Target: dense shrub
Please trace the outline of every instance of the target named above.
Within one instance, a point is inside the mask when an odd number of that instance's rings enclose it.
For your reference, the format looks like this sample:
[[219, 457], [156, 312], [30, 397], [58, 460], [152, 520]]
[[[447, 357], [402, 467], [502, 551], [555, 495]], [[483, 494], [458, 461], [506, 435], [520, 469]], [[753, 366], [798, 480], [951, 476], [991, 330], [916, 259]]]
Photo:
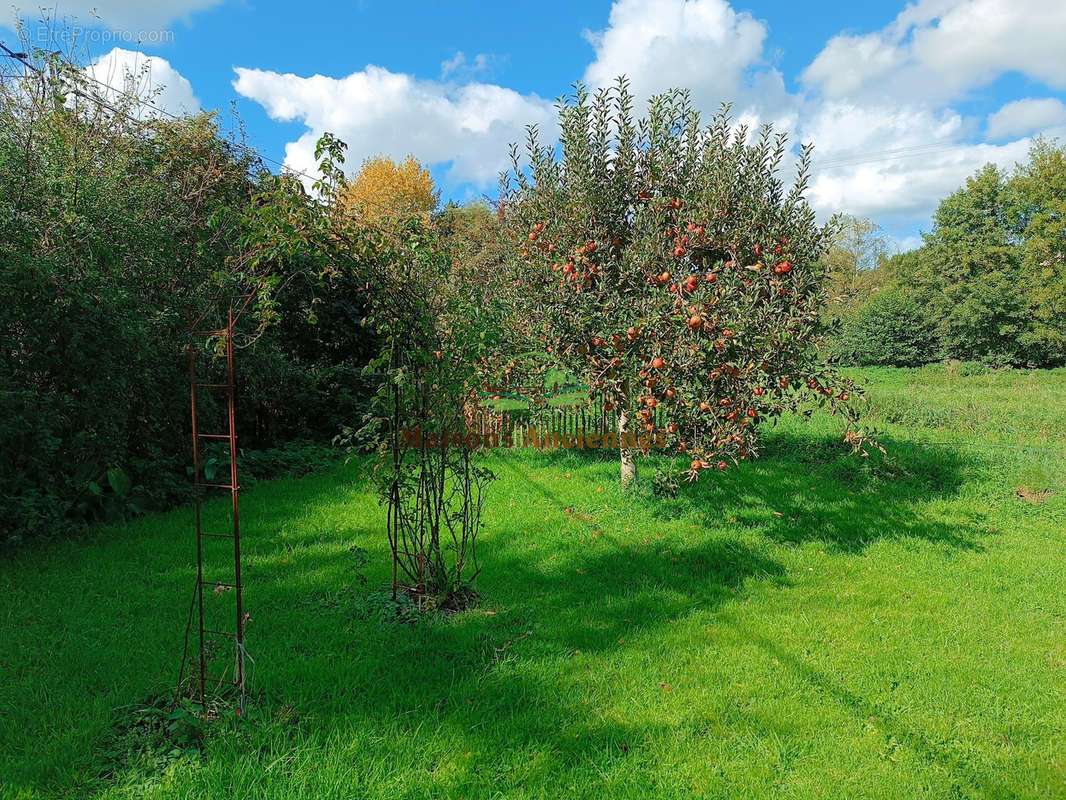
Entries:
[[937, 358], [938, 348], [932, 322], [925, 316], [915, 297], [900, 289], [889, 289], [875, 295], [845, 320], [839, 333], [833, 341], [833, 358], [838, 362], [857, 365], [900, 366], [904, 367], [919, 366]]
[[[250, 285], [232, 258], [240, 250], [241, 222], [262, 175], [248, 151], [221, 135], [214, 116], [143, 120], [114, 98], [107, 108], [87, 101], [56, 103], [54, 93], [70, 86], [0, 79], [0, 374], [0, 541], [60, 533], [82, 523], [177, 503], [189, 497], [187, 322], [210, 306], [216, 294], [228, 295]], [[358, 285], [308, 278], [296, 261], [276, 264], [277, 290], [271, 294], [270, 315], [285, 322], [257, 331], [262, 316], [250, 315], [242, 329], [237, 368], [239, 385], [238, 432], [246, 448], [269, 447], [294, 438], [329, 441], [359, 410], [368, 393], [359, 373], [370, 337], [361, 327]], [[218, 401], [204, 397], [204, 416], [220, 418]]]

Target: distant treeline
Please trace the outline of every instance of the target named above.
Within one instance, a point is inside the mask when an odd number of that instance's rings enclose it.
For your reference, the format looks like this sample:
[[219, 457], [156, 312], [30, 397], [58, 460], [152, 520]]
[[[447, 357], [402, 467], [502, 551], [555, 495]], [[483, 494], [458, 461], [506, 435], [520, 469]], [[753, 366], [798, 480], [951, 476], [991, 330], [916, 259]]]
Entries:
[[982, 362], [993, 366], [1056, 367], [1066, 362], [1066, 148], [1038, 139], [1031, 148], [1026, 162], [1007, 172], [989, 164], [967, 180], [965, 186], [941, 201], [921, 248], [888, 258], [877, 247], [875, 228], [864, 221], [846, 217], [836, 252], [830, 254], [837, 298], [830, 314], [838, 319], [829, 341], [834, 357], [840, 364], [912, 366], [948, 359]]

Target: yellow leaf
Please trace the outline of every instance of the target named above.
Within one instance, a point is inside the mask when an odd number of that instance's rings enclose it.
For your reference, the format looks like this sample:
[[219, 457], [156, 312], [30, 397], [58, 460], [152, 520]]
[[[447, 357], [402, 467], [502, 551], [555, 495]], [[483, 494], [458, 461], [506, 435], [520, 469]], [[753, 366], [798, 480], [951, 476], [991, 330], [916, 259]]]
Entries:
[[379, 156], [364, 161], [359, 175], [342, 191], [341, 204], [345, 210], [371, 221], [412, 216], [418, 216], [428, 221], [430, 213], [437, 208], [439, 196], [428, 170], [411, 155], [398, 165], [390, 158]]

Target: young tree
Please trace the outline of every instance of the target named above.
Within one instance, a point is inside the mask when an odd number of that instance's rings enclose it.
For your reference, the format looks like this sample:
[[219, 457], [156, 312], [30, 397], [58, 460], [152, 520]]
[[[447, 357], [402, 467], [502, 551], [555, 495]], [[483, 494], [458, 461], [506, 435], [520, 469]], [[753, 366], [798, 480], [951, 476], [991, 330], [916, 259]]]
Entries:
[[825, 271], [822, 261], [832, 230], [818, 226], [803, 194], [807, 181], [809, 148], [802, 148], [795, 185], [786, 189], [778, 176], [787, 137], [765, 126], [751, 137], [746, 127], [733, 128], [726, 108], [705, 127], [686, 92], [676, 90], [651, 99], [646, 118], [635, 120], [626, 81], [621, 78], [616, 86], [590, 96], [582, 87], [560, 104], [561, 154], [539, 141], [535, 127], [530, 129], [525, 166], [514, 147], [514, 170], [503, 177], [501, 200], [518, 305], [530, 335], [540, 338], [561, 367], [610, 393], [609, 409], [617, 411], [622, 483], [626, 486], [636, 478], [635, 452], [649, 449], [656, 419], [665, 416], [667, 442], [690, 459], [686, 477], [693, 480], [705, 467], [728, 468], [728, 461], [756, 455], [758, 425], [813, 397], [848, 416], [850, 440], [860, 446], [864, 435], [853, 429], [855, 418], [848, 402], [855, 388], [818, 362], [813, 345], [824, 297]]
[[351, 196], [342, 171], [344, 144], [328, 133], [320, 140], [316, 153], [323, 179], [316, 184], [314, 196], [306, 196], [297, 180], [279, 179], [256, 199], [246, 223], [244, 262], [261, 274], [272, 274], [271, 264], [300, 254], [310, 275], [323, 282], [354, 279], [365, 287], [366, 316], [361, 321], [375, 332], [379, 351], [364, 371], [377, 387], [366, 418], [352, 421], [346, 438], [355, 446], [367, 445], [375, 455], [375, 474], [379, 495], [388, 509], [387, 532], [394, 559], [396, 587], [406, 589], [421, 602], [458, 608], [474, 596], [469, 585], [478, 572], [474, 545], [481, 528], [483, 493], [493, 475], [480, 464], [481, 444], [466, 437], [466, 406], [493, 367], [500, 318], [499, 307], [474, 290], [476, 276], [456, 267], [462, 252], [450, 232], [420, 214], [394, 215], [378, 221], [351, 214], [344, 201]]

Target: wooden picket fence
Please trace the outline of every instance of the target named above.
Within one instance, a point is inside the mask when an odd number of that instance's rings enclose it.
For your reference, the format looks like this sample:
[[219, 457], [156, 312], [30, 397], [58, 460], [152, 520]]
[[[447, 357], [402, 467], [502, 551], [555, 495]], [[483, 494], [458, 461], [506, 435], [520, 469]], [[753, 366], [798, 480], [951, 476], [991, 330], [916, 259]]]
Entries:
[[[483, 393], [471, 401], [466, 412], [467, 432], [477, 434], [482, 440], [509, 441], [515, 444], [531, 427], [539, 436], [554, 435], [560, 437], [566, 435], [618, 433], [616, 412], [604, 410], [609, 396], [602, 390], [597, 390], [583, 400], [568, 405], [551, 405], [548, 400], [561, 394], [569, 394], [587, 387], [561, 387], [557, 384], [550, 388], [530, 387], [522, 389], [509, 389]], [[519, 409], [497, 409], [492, 407], [493, 398], [526, 398], [527, 407]], [[661, 422], [661, 413], [657, 412], [654, 421], [658, 427]]]

